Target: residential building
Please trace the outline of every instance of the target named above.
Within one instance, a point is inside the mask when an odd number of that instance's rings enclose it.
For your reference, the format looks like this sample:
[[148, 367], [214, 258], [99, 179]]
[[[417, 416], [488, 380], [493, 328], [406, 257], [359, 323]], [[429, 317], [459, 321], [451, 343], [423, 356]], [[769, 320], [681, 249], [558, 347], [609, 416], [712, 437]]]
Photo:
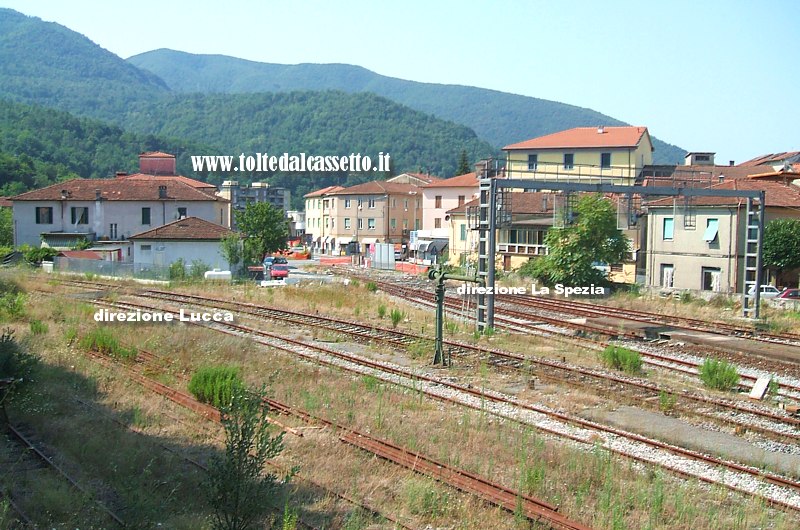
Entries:
[[506, 153], [506, 173], [510, 179], [536, 179], [554, 181], [595, 183], [600, 182], [611, 182], [619, 184], [634, 184], [644, 167], [652, 164], [653, 145], [647, 127], [621, 126], [579, 127], [509, 145], [503, 148]]
[[[422, 186], [422, 230], [431, 231], [432, 237], [447, 237], [450, 232], [450, 223], [448, 215], [449, 210], [462, 207], [476, 197], [478, 193], [478, 178], [475, 172], [465, 174]], [[420, 228], [415, 226], [415, 230]]]
[[317, 252], [324, 251], [330, 238], [331, 230], [331, 218], [332, 206], [335, 202], [335, 198], [329, 198], [328, 194], [345, 188], [341, 186], [329, 186], [304, 195], [305, 203], [305, 243], [313, 246]]
[[275, 208], [283, 212], [286, 217], [290, 208], [290, 190], [285, 188], [272, 186], [268, 183], [264, 182], [254, 182], [248, 186], [246, 185], [240, 185], [238, 181], [234, 181], [228, 180], [223, 182], [218, 195], [230, 201], [231, 206], [227, 226], [235, 227], [235, 212], [243, 210], [247, 204], [264, 202], [268, 203]]
[[291, 210], [286, 212], [289, 220], [289, 240], [298, 241], [302, 244], [305, 239], [305, 212], [298, 210]]
[[[547, 248], [544, 242], [544, 237], [554, 222], [555, 194], [544, 192], [515, 192], [510, 194], [511, 226], [502, 227], [497, 230], [496, 249], [497, 266], [507, 271], [517, 268], [530, 259], [547, 254]], [[476, 218], [480, 199], [474, 199], [447, 212], [450, 217], [449, 239], [450, 263], [463, 266], [468, 263], [475, 263], [477, 259], [478, 243], [478, 232], [472, 224]]]
[[132, 235], [128, 238], [133, 242], [137, 265], [143, 266], [168, 267], [179, 259], [183, 260], [187, 267], [198, 261], [209, 267], [228, 271], [230, 265], [221, 253], [221, 239], [235, 233], [228, 228], [201, 218], [191, 216], [173, 221], [161, 226]]
[[137, 179], [122, 177], [110, 179], [74, 179], [24, 193], [13, 198], [14, 244], [44, 245], [64, 248], [73, 246], [82, 239], [92, 242], [118, 242], [127, 240], [131, 235], [189, 216], [195, 216], [214, 223], [223, 224], [227, 221], [228, 201], [176, 178], [158, 179]]
[[[646, 204], [648, 229], [646, 259], [646, 285], [653, 288], [690, 290], [725, 293], [740, 293], [743, 289], [746, 211], [746, 199], [714, 196], [693, 198], [692, 202], [670, 198], [654, 200]], [[794, 179], [800, 178], [800, 174], [771, 171], [759, 177], [724, 180], [709, 188], [723, 190], [765, 190], [765, 222], [780, 218], [800, 218], [800, 189], [789, 183]], [[791, 283], [798, 281], [795, 275]]]

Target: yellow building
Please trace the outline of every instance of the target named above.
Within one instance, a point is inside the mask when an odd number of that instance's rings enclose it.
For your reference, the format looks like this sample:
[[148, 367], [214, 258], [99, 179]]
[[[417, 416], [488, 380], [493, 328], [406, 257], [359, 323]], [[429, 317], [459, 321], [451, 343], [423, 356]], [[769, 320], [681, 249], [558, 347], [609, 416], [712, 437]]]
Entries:
[[652, 164], [653, 147], [647, 128], [630, 126], [602, 127], [578, 127], [510, 145], [503, 148], [506, 153], [506, 165], [507, 179], [535, 179], [567, 182], [633, 184], [645, 166]]

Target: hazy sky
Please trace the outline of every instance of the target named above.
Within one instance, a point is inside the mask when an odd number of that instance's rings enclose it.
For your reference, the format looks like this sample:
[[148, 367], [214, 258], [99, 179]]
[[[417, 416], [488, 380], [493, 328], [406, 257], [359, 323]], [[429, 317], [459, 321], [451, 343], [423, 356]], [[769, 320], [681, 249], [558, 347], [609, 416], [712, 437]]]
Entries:
[[652, 135], [692, 151], [716, 151], [718, 162], [742, 161], [760, 154], [800, 149], [800, 84], [797, 21], [800, 17], [800, 2], [793, 0], [659, 1], [416, 1], [246, 1], [205, 2], [140, 0], [136, 2], [90, 1], [0, 0], [0, 5], [67, 26], [123, 58], [153, 49], [168, 48], [194, 53], [213, 53], [272, 63], [344, 63], [362, 66], [381, 74], [415, 81], [470, 85], [558, 101], [593, 109], [635, 125], [648, 126]]

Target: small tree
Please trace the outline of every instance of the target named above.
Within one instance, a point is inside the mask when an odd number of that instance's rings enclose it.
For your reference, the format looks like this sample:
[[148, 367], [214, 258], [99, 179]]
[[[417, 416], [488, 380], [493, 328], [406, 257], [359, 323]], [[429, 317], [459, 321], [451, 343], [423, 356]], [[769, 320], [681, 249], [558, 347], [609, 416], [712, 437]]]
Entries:
[[[241, 388], [236, 388], [229, 405], [221, 407], [222, 419], [226, 439], [224, 453], [213, 457], [208, 471], [206, 491], [213, 511], [212, 526], [215, 530], [243, 530], [254, 528], [276, 497], [281, 483], [275, 474], [262, 474], [266, 461], [277, 456], [283, 449], [283, 433], [271, 437], [267, 420], [268, 409], [262, 399], [263, 393], [253, 393]], [[296, 467], [284, 478], [284, 482], [296, 473]]]
[[776, 270], [778, 277], [778, 282], [782, 284], [781, 274], [792, 269], [800, 268], [800, 219], [775, 219], [765, 226], [763, 237], [763, 262], [765, 266]]
[[246, 262], [259, 262], [264, 255], [285, 248], [288, 235], [288, 223], [281, 210], [275, 208], [268, 203], [250, 203], [242, 210], [236, 210], [235, 215], [236, 223], [239, 228], [246, 236], [243, 254]]
[[231, 272], [235, 271], [242, 259], [242, 242], [240, 236], [237, 234], [230, 234], [230, 235], [223, 237], [220, 244], [221, 246], [221, 252], [223, 256], [229, 264]]
[[459, 156], [458, 169], [457, 167], [456, 175], [463, 175], [469, 173], [471, 169], [467, 152], [464, 148], [462, 150]]
[[527, 271], [533, 276], [541, 279], [548, 284], [562, 283], [567, 285], [586, 286], [593, 284], [604, 284], [607, 280], [604, 273], [593, 266], [594, 262], [609, 263], [621, 262], [628, 250], [628, 240], [617, 227], [615, 210], [612, 202], [605, 199], [600, 195], [588, 194], [580, 198], [575, 208], [576, 219], [574, 223], [563, 228], [551, 228], [546, 235], [545, 241], [548, 247], [548, 255], [538, 258]]

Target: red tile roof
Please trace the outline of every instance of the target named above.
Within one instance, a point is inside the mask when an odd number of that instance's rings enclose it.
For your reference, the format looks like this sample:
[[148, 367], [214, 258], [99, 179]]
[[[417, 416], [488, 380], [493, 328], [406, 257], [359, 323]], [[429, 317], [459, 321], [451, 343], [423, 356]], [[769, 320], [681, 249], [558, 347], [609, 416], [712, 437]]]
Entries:
[[769, 165], [772, 163], [777, 163], [789, 158], [800, 155], [800, 151], [796, 151], [794, 152], [785, 152], [762, 155], [741, 163], [737, 166], [748, 167], [763, 165]]
[[155, 151], [157, 152], [146, 152], [140, 153], [139, 158], [175, 158], [175, 155], [167, 153], [161, 152]]
[[461, 175], [422, 186], [426, 189], [431, 188], [458, 187], [478, 187], [479, 184], [476, 172], [473, 172]]
[[160, 201], [159, 190], [161, 186], [166, 187], [166, 199], [184, 201], [206, 201], [229, 202], [225, 199], [200, 190], [178, 180], [172, 179], [161, 180], [151, 179], [141, 180], [121, 178], [112, 179], [76, 179], [58, 183], [42, 188], [23, 193], [12, 198], [13, 201], [54, 201], [63, 200], [63, 195], [66, 195], [66, 200], [79, 201], [96, 201], [96, 193], [98, 189], [102, 200], [135, 201]]
[[204, 182], [180, 175], [155, 175], [139, 173], [126, 175], [119, 175], [115, 178], [130, 180], [147, 180], [164, 181], [173, 180], [185, 183], [197, 189], [212, 190], [216, 191], [216, 186], [212, 184]]
[[177, 220], [162, 226], [152, 229], [130, 236], [129, 239], [166, 240], [219, 240], [226, 236], [236, 233], [225, 227], [196, 217], [189, 217]]
[[[644, 135], [649, 134], [646, 127], [622, 126], [614, 127], [579, 127], [543, 136], [506, 146], [502, 150], [543, 149], [581, 148], [632, 148], [638, 146]], [[603, 132], [599, 133], [601, 128]]]
[[309, 193], [305, 195], [304, 194], [304, 198], [322, 196], [338, 190], [345, 189], [341, 186], [335, 185], [333, 186], [329, 186]]
[[328, 193], [331, 195], [366, 195], [389, 194], [406, 194], [413, 191], [417, 191], [421, 188], [412, 184], [407, 184], [379, 181], [372, 181], [345, 188], [340, 189], [334, 192]]
[[[548, 192], [513, 192], [510, 194], [511, 200], [511, 206], [512, 214], [544, 214], [552, 212], [555, 198], [555, 194]], [[476, 198], [459, 207], [447, 211], [448, 214], [463, 214], [468, 207], [479, 206], [480, 199]]]
[[[730, 180], [710, 187], [709, 189], [728, 190], [764, 190], [766, 207], [800, 208], [800, 190], [797, 186], [761, 179], [739, 179], [737, 180]], [[696, 206], [737, 206], [746, 202], [746, 198], [711, 196], [706, 197], [694, 197], [692, 203]], [[647, 202], [647, 207], [673, 207], [673, 197], [669, 197]]]
[[0, 207], [13, 207], [13, 203], [11, 199], [7, 197], [0, 197]]
[[418, 179], [423, 180], [429, 183], [437, 182], [443, 180], [439, 177], [427, 174], [420, 173], [406, 172], [405, 174], [412, 176]]
[[102, 256], [98, 253], [94, 251], [88, 250], [70, 250], [66, 251], [62, 251], [58, 253], [58, 256], [66, 257], [72, 259], [80, 259], [103, 260]]

